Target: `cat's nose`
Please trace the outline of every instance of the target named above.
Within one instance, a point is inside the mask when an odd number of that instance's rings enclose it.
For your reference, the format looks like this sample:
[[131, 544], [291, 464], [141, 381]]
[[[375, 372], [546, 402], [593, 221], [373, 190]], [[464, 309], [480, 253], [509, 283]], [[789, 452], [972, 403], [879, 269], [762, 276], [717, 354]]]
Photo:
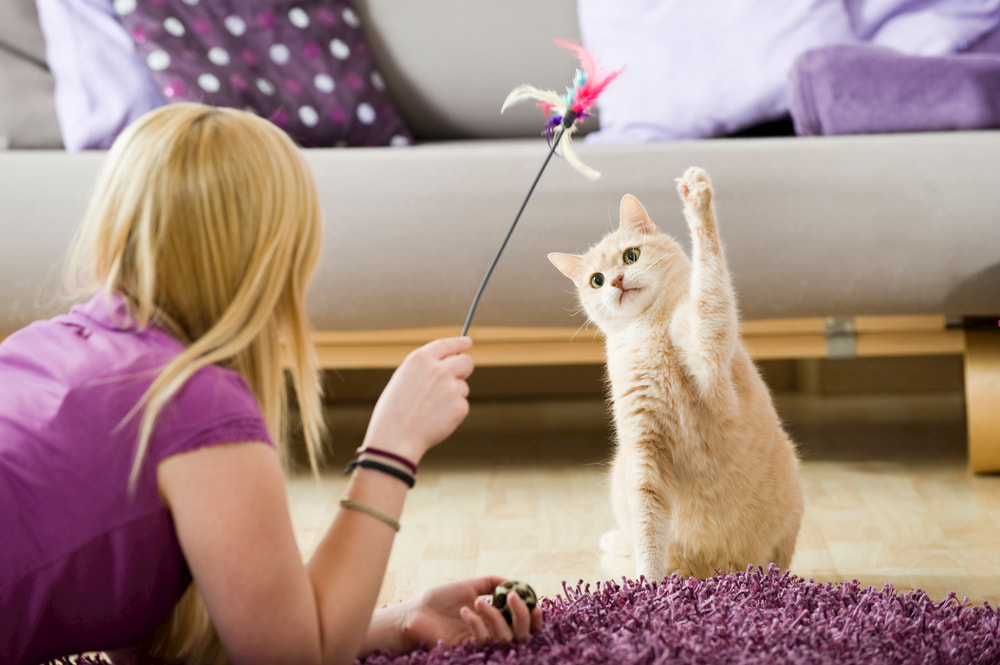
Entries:
[[611, 286], [616, 288], [623, 289], [624, 275], [620, 274], [611, 281]]

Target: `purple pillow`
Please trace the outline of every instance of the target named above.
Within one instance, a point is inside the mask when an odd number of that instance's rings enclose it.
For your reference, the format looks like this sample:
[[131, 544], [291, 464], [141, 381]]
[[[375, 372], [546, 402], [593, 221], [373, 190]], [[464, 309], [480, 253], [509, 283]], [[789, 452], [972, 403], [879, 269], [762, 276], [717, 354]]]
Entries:
[[577, 0], [582, 42], [610, 69], [624, 66], [624, 72], [610, 85], [597, 104], [600, 129], [586, 136], [589, 143], [621, 144], [698, 139], [725, 135], [782, 117], [788, 110], [788, 71], [797, 56], [812, 47], [854, 41], [842, 0], [773, 0], [765, 3], [736, 0], [702, 3], [679, 0]]
[[858, 39], [871, 44], [887, 47], [908, 55], [940, 56], [966, 50], [969, 46], [1000, 25], [1000, 2], [996, 0], [932, 0], [844, 0], [844, 6], [849, 16], [852, 27]]
[[112, 0], [37, 0], [38, 17], [45, 41], [46, 59], [55, 82], [55, 108], [65, 148], [70, 151], [108, 148], [119, 133], [130, 123], [148, 111], [164, 104], [164, 100], [135, 51], [135, 47], [112, 9]]
[[840, 45], [811, 50], [800, 56], [792, 70], [790, 110], [798, 135], [821, 135], [991, 129], [1000, 128], [1000, 52], [991, 53], [985, 49], [977, 52], [934, 57], [908, 55], [887, 48], [865, 44], [861, 45]]
[[371, 146], [412, 144], [412, 136], [389, 97], [351, 0], [115, 0], [114, 7], [157, 86], [168, 101], [191, 101], [250, 110], [282, 127], [302, 146]]

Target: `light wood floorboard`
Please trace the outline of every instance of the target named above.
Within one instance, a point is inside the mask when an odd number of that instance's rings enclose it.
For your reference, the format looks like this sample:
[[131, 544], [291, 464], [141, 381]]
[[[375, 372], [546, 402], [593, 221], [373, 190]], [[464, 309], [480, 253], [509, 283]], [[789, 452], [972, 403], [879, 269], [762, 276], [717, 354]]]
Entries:
[[[923, 589], [938, 600], [953, 591], [974, 601], [1000, 602], [1000, 477], [971, 475], [966, 454], [964, 403], [959, 392], [908, 395], [824, 396], [779, 393], [775, 402], [801, 452], [808, 504], [792, 566], [794, 574], [820, 581], [858, 580], [865, 585]], [[557, 595], [565, 582], [617, 579], [630, 574], [629, 561], [602, 559], [596, 546], [600, 535], [614, 526], [605, 483], [605, 462], [611, 454], [606, 409], [601, 399], [579, 398], [559, 400], [498, 400], [474, 403], [470, 417], [450, 440], [427, 455], [408, 500], [380, 599], [389, 603], [451, 578], [492, 573], [528, 580], [542, 596]], [[337, 454], [319, 481], [307, 473], [291, 477], [289, 498], [301, 550], [309, 555], [329, 521], [345, 486], [341, 461], [359, 444], [370, 406], [332, 407], [330, 414]]]

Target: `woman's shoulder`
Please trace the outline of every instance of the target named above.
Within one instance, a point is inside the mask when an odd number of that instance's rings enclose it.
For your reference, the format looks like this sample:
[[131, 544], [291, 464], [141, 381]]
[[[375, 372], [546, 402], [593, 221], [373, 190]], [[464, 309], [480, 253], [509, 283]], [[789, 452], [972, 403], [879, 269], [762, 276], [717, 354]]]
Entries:
[[130, 375], [157, 367], [183, 350], [183, 345], [168, 334], [154, 328], [140, 329], [128, 321], [121, 298], [99, 294], [67, 312], [48, 319], [38, 320], [14, 333], [0, 343], [0, 361], [21, 367], [26, 367], [66, 382], [82, 381]]
[[158, 462], [173, 455], [212, 445], [246, 442], [272, 442], [257, 400], [238, 372], [213, 365], [206, 365], [193, 374], [163, 408], [158, 417], [150, 444], [154, 461]]
[[[13, 406], [31, 396], [32, 410], [43, 413], [45, 422], [67, 420], [87, 422], [91, 429], [109, 429], [134, 441], [139, 421], [135, 409], [160, 371], [185, 349], [183, 344], [156, 326], [140, 329], [131, 322], [122, 299], [99, 294], [65, 314], [31, 324], [0, 343], [0, 374], [4, 379], [0, 384], [0, 407]], [[237, 371], [210, 364], [193, 373], [166, 403], [156, 420], [150, 449], [157, 459], [212, 443], [230, 442], [234, 436], [249, 440], [271, 441], [255, 396]]]

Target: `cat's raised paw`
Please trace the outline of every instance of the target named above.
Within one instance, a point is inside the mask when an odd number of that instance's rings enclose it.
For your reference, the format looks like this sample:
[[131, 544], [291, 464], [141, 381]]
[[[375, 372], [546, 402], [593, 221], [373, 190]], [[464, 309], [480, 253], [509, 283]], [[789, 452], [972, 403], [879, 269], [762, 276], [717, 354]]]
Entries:
[[599, 544], [601, 551], [615, 556], [624, 557], [628, 557], [632, 555], [632, 547], [624, 533], [619, 530], [612, 530], [603, 534], [600, 539]]
[[678, 191], [682, 199], [686, 204], [698, 209], [702, 209], [708, 206], [711, 201], [712, 193], [711, 181], [706, 171], [698, 167], [689, 167], [682, 177], [676, 179]]

